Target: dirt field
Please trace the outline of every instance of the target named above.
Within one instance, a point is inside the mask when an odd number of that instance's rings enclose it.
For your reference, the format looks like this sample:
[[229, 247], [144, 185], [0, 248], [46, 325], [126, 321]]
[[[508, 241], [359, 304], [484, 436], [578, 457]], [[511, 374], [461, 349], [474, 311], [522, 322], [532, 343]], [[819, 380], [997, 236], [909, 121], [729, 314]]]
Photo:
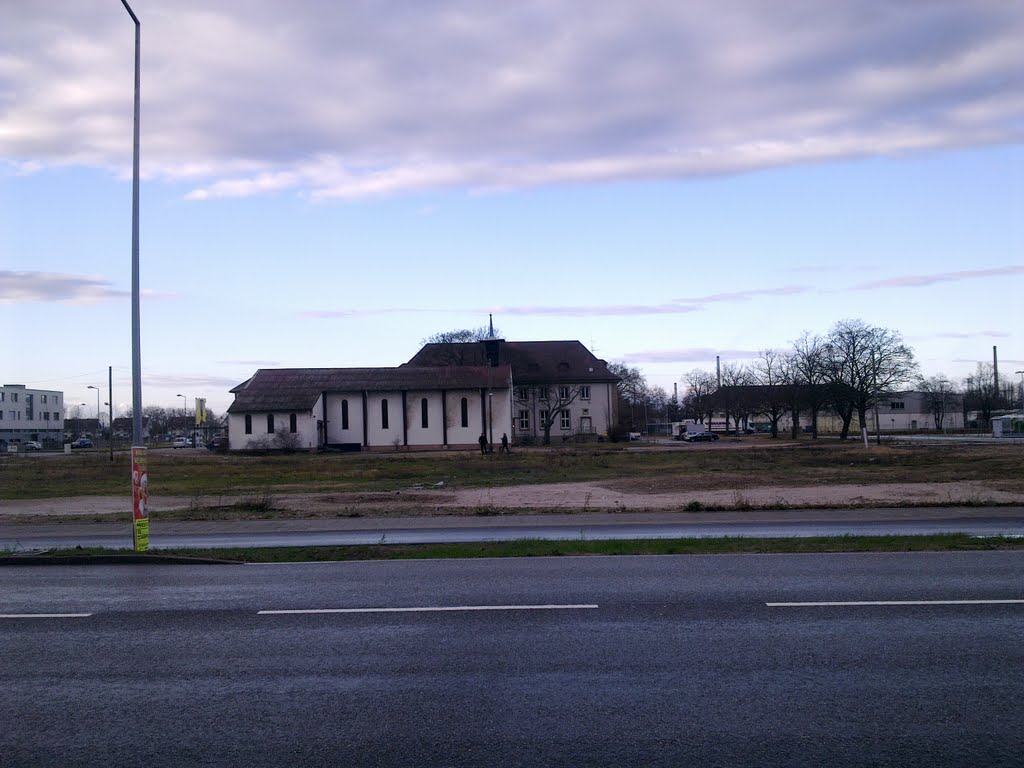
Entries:
[[[257, 496], [150, 497], [150, 507], [155, 517], [165, 516], [181, 519], [237, 519], [270, 517], [371, 517], [469, 515], [496, 515], [522, 513], [644, 512], [713, 509], [727, 510], [956, 505], [1024, 505], [1024, 491], [997, 488], [993, 482], [915, 483], [868, 485], [831, 485], [766, 489], [647, 492], [635, 482], [614, 481], [609, 483], [583, 482], [451, 490], [441, 487], [416, 487], [390, 492], [362, 493], [279, 493]], [[66, 498], [0, 502], [0, 523], [28, 522], [42, 518], [75, 518], [127, 514], [131, 499], [114, 496], [85, 496]]]

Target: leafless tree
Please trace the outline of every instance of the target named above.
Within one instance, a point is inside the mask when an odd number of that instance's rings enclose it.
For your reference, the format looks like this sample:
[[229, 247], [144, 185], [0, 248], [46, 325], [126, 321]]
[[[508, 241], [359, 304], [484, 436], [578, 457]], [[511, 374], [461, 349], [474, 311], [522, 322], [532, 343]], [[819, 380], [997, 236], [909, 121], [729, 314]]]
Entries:
[[684, 376], [686, 390], [683, 401], [684, 415], [693, 419], [698, 423], [704, 423], [706, 418], [710, 427], [710, 419], [713, 409], [712, 397], [717, 388], [716, 377], [711, 373], [701, 369], [693, 369]]
[[911, 348], [904, 343], [898, 332], [869, 325], [860, 320], [844, 320], [836, 324], [828, 335], [828, 372], [834, 400], [843, 419], [843, 427], [840, 437], [844, 439], [848, 436], [852, 413], [856, 410], [866, 440], [866, 413], [878, 400], [881, 395], [896, 391], [916, 378], [918, 369]]
[[537, 399], [541, 410], [539, 416], [539, 424], [543, 432], [543, 445], [550, 445], [550, 435], [552, 427], [556, 419], [561, 419], [562, 411], [568, 411], [570, 405], [579, 397], [581, 390], [579, 385], [562, 384], [537, 388]]
[[[827, 402], [826, 389], [828, 368], [827, 361], [828, 342], [819, 336], [805, 332], [793, 344], [793, 350], [791, 358], [791, 376], [795, 389], [800, 395], [803, 407], [810, 412], [812, 435], [816, 439], [818, 432], [818, 415]], [[794, 426], [798, 423], [794, 417]]]
[[787, 390], [791, 382], [788, 376], [788, 363], [784, 354], [772, 349], [761, 350], [760, 355], [751, 372], [752, 379], [759, 387], [760, 399], [760, 408], [768, 415], [771, 426], [771, 435], [773, 439], [778, 437], [778, 423], [787, 408]]
[[921, 378], [917, 384], [920, 391], [924, 393], [925, 405], [933, 415], [935, 430], [943, 430], [946, 416], [949, 411], [958, 404], [959, 396], [953, 383], [944, 374], [940, 373], [928, 378]]
[[714, 399], [718, 410], [724, 412], [726, 431], [730, 431], [730, 417], [735, 420], [735, 429], [739, 431], [741, 421], [746, 420], [755, 409], [756, 405], [745, 390], [756, 382], [751, 370], [741, 364], [728, 362], [721, 366], [721, 377], [722, 387], [718, 391]]

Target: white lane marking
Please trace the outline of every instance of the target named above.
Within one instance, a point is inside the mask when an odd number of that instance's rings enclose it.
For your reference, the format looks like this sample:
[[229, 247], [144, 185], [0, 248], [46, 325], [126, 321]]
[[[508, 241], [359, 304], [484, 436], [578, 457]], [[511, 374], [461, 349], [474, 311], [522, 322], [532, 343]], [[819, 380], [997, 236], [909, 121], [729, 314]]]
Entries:
[[852, 606], [919, 606], [942, 605], [987, 605], [1010, 604], [1024, 604], [1024, 599], [984, 599], [980, 600], [902, 600], [880, 601], [829, 601], [807, 602], [773, 602], [764, 603], [768, 607], [811, 607]]
[[257, 611], [257, 615], [331, 614], [376, 613], [452, 612], [475, 611], [553, 610], [594, 609], [600, 607], [595, 604], [543, 604], [539, 605], [492, 605], [458, 606], [392, 607], [314, 609], [268, 610]]
[[32, 614], [0, 614], [0, 619], [20, 619], [43, 618], [83, 618], [92, 616], [92, 613], [36, 613]]

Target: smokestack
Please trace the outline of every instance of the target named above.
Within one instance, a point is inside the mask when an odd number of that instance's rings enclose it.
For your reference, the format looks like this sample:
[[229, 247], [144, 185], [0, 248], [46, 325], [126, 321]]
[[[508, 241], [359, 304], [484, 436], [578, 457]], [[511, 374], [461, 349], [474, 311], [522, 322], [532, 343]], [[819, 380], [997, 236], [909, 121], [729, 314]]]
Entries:
[[494, 338], [493, 318], [493, 314], [489, 314], [489, 338]]
[[994, 344], [993, 349], [993, 359], [994, 381], [994, 391], [998, 398], [999, 392], [999, 378], [998, 369], [997, 348]]
[[721, 379], [720, 360], [720, 356], [716, 356], [716, 376], [717, 384], [718, 388], [721, 388]]

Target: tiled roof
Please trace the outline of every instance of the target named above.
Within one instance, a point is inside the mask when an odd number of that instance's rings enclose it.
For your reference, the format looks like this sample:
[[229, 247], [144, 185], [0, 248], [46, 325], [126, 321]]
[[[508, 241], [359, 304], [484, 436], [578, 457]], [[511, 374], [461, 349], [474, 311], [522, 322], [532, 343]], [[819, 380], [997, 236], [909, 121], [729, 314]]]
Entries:
[[310, 411], [322, 392], [339, 392], [462, 389], [476, 389], [489, 387], [507, 387], [511, 372], [508, 365], [495, 367], [485, 366], [455, 366], [424, 368], [403, 367], [395, 368], [335, 368], [261, 369], [251, 378], [231, 390], [235, 395], [235, 399], [228, 409], [229, 413], [276, 411]]
[[[498, 340], [499, 362], [511, 365], [514, 383], [518, 385], [557, 383], [617, 382], [619, 378], [609, 371], [606, 362], [597, 358], [579, 341], [538, 341], [518, 342]], [[403, 368], [410, 367], [464, 365], [486, 365], [486, 342], [467, 342], [469, 343], [426, 344]]]

